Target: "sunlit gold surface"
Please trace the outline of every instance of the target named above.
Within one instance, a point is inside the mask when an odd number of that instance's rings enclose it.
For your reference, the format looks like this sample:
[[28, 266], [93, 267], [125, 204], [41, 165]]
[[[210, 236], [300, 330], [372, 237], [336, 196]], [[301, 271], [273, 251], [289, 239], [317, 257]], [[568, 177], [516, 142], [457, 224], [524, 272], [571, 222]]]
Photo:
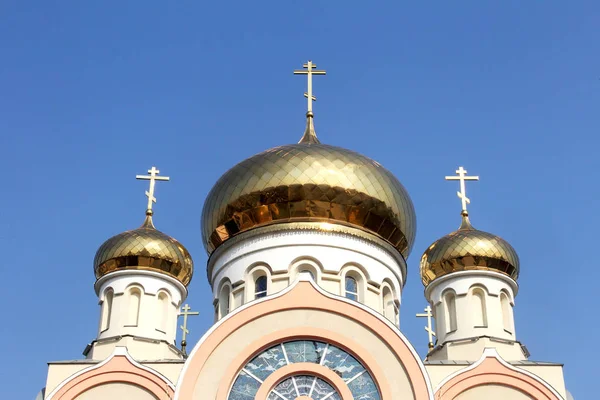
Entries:
[[[341, 222], [376, 234], [390, 243], [406, 258], [413, 244], [416, 230], [416, 220], [412, 202], [406, 190], [392, 174], [375, 161], [352, 151], [311, 141], [273, 148], [243, 161], [225, 173], [218, 181], [209, 194], [204, 205], [202, 221], [203, 239], [209, 253], [230, 237], [258, 226], [293, 221], [308, 221]], [[308, 123], [312, 129], [312, 117], [308, 117]]]
[[113, 237], [104, 242], [97, 252], [94, 261], [94, 270], [97, 279], [111, 272], [119, 270], [149, 270], [164, 273], [177, 279], [187, 287], [192, 277], [193, 271], [193, 262], [187, 249], [173, 238], [155, 229], [149, 214], [144, 223], [140, 228], [124, 232]]
[[518, 255], [510, 244], [501, 238], [492, 234], [474, 229], [470, 223], [467, 216], [463, 216], [463, 221], [459, 229], [433, 243], [421, 257], [420, 270], [423, 284], [427, 285], [436, 278], [454, 272], [472, 270], [489, 270], [503, 273], [516, 280], [519, 273], [519, 262]]

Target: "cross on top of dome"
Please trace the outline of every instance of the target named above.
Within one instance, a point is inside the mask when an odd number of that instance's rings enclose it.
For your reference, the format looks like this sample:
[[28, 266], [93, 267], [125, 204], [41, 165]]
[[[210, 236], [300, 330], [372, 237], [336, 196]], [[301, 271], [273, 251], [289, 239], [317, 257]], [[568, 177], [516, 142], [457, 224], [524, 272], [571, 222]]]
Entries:
[[141, 180], [150, 180], [149, 190], [144, 192], [148, 198], [147, 208], [146, 213], [148, 215], [152, 215], [153, 211], [152, 212], [153, 203], [156, 203], [156, 199], [154, 196], [155, 189], [155, 185], [156, 181], [166, 181], [170, 180], [170, 177], [162, 176], [157, 175], [161, 172], [153, 166], [148, 172], [149, 176], [143, 175], [136, 175], [136, 179]]
[[479, 180], [479, 176], [467, 176], [466, 174], [467, 172], [461, 165], [458, 170], [455, 171], [458, 176], [446, 176], [445, 179], [448, 180], [460, 180], [460, 191], [457, 192], [457, 196], [461, 199], [462, 205], [462, 215], [468, 215], [467, 208], [467, 204], [470, 204], [470, 199], [466, 195], [466, 188], [465, 181], [469, 180], [474, 181]]
[[312, 89], [312, 75], [326, 75], [326, 70], [320, 70], [312, 69], [318, 67], [310, 60], [306, 63], [302, 65], [307, 70], [294, 70], [294, 74], [300, 74], [307, 75], [307, 92], [304, 93], [304, 95], [307, 99], [307, 114], [312, 115], [312, 102], [317, 100], [313, 94]]

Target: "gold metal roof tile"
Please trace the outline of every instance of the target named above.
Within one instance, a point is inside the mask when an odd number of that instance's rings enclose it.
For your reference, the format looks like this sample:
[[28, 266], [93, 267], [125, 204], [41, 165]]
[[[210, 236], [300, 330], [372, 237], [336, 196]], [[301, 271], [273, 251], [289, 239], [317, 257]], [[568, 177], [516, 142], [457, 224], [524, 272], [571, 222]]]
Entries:
[[[519, 261], [517, 253], [510, 244], [498, 236], [473, 228], [465, 214], [462, 223], [458, 230], [447, 235], [435, 242], [426, 250], [421, 259], [420, 266], [421, 277], [424, 285], [428, 285], [433, 280], [449, 273], [466, 270], [490, 270], [504, 273], [516, 281], [519, 274]], [[473, 259], [467, 263], [467, 258]]]
[[[113, 237], [104, 242], [97, 251], [94, 261], [94, 270], [97, 279], [113, 271], [129, 269], [154, 270], [174, 277], [187, 286], [191, 280], [193, 272], [193, 262], [189, 253], [184, 246], [173, 238], [155, 229], [152, 223], [151, 216], [147, 216], [145, 222], [140, 228], [124, 232]], [[159, 269], [155, 265], [160, 265]]]
[[[263, 152], [243, 161], [225, 173], [215, 185], [207, 197], [203, 211], [202, 224], [203, 240], [210, 253], [227, 238], [257, 226], [268, 224], [302, 220], [323, 220], [323, 215], [328, 220], [352, 225], [374, 233], [395, 244], [398, 250], [407, 258], [414, 241], [416, 224], [414, 208], [407, 191], [393, 175], [379, 164], [368, 158], [352, 151], [332, 146], [311, 142], [277, 147]], [[242, 228], [234, 218], [235, 213], [255, 213], [252, 208], [263, 208], [268, 205], [269, 218], [263, 215], [266, 222], [260, 222], [255, 225], [245, 223]], [[375, 224], [376, 217], [381, 221], [390, 220], [395, 229], [379, 224], [376, 228], [370, 228], [367, 219], [369, 209], [372, 214], [370, 224]], [[358, 207], [356, 211], [338, 212], [344, 207]], [[257, 205], [248, 199], [262, 199]], [[387, 227], [378, 232], [379, 226]], [[276, 197], [270, 193], [280, 193]], [[290, 216], [288, 209], [294, 210]], [[339, 210], [332, 214], [331, 209]]]

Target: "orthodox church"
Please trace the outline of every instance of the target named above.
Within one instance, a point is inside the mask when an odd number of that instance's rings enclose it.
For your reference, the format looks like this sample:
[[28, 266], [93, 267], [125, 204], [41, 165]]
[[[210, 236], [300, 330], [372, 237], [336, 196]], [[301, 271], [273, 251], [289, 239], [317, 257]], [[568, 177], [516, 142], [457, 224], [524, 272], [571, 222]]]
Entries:
[[[85, 348], [83, 360], [50, 362], [45, 388], [37, 398], [49, 400], [131, 399], [136, 400], [323, 400], [540, 399], [555, 400], [567, 398], [561, 364], [531, 361], [526, 347], [518, 341], [513, 314], [518, 289], [519, 259], [513, 247], [499, 236], [474, 228], [467, 212], [466, 180], [477, 180], [461, 167], [449, 179], [459, 181], [462, 210], [457, 230], [433, 242], [421, 257], [420, 272], [428, 306], [422, 316], [427, 318], [430, 341], [428, 354], [423, 361], [399, 328], [399, 316], [409, 257], [416, 234], [416, 214], [409, 194], [396, 177], [376, 161], [353, 151], [319, 142], [314, 128], [312, 76], [326, 74], [309, 61], [297, 72], [308, 77], [306, 129], [298, 143], [272, 148], [242, 161], [223, 174], [207, 196], [202, 213], [202, 239], [209, 256], [205, 271], [213, 292], [214, 324], [193, 347], [186, 343], [187, 317], [193, 314], [185, 302], [194, 270], [192, 258], [182, 243], [154, 227], [155, 183], [168, 179], [155, 168], [136, 178], [149, 180], [147, 212], [141, 227], [113, 236], [100, 246], [94, 259], [95, 289], [100, 305], [97, 337]], [[179, 319], [184, 332], [178, 347], [176, 337]]]

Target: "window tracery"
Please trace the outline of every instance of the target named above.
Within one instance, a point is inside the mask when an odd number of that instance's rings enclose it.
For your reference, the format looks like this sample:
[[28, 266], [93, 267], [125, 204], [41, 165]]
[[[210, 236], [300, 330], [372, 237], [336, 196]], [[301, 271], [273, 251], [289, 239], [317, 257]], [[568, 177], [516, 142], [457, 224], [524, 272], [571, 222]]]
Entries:
[[[381, 400], [380, 393], [372, 377], [361, 362], [341, 348], [324, 342], [308, 340], [297, 340], [278, 344], [262, 352], [256, 356], [244, 366], [235, 381], [229, 395], [228, 400], [253, 400], [261, 385], [272, 373], [285, 366], [296, 363], [312, 363], [319, 364], [335, 372], [345, 383], [355, 399], [368, 400]], [[339, 393], [327, 382], [320, 377], [304, 373], [288, 377], [278, 383], [268, 396], [268, 400], [293, 400], [301, 396], [307, 396], [314, 400], [341, 400]]]

